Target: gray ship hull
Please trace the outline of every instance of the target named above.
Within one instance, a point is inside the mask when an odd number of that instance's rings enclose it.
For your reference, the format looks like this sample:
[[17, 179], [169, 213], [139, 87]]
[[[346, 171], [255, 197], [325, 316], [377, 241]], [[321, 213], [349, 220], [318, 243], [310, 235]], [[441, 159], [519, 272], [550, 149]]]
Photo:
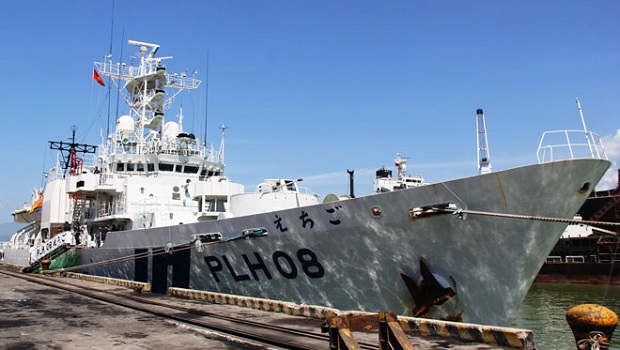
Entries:
[[[609, 161], [597, 159], [580, 159], [533, 165], [441, 183], [347, 200], [229, 219], [151, 229], [109, 232], [102, 248], [81, 249], [80, 264], [91, 264], [125, 256], [147, 252], [149, 257], [82, 268], [84, 273], [150, 282], [154, 291], [165, 292], [167, 287], [189, 288], [333, 307], [342, 310], [380, 311], [387, 310], [406, 315], [417, 305], [400, 274], [408, 275], [414, 282], [422, 279], [424, 264], [443, 286], [449, 285], [456, 295], [429, 303], [428, 317], [507, 326], [520, 305], [542, 264], [568, 223], [467, 214], [463, 217], [449, 214], [412, 217], [410, 209], [451, 203], [462, 209], [553, 218], [572, 218], [609, 166]], [[245, 229], [265, 228], [268, 234], [254, 238], [225, 241], [206, 245], [200, 253], [191, 242], [195, 234], [221, 233], [224, 238], [236, 237]], [[167, 253], [158, 254], [167, 244], [176, 246]]]

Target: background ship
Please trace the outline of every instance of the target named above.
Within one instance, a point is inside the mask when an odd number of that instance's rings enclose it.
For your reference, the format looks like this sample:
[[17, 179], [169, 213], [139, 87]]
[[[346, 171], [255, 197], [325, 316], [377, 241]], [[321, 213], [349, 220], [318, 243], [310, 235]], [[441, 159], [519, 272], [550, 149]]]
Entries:
[[388, 310], [401, 314], [507, 326], [562, 231], [610, 166], [597, 135], [584, 129], [575, 132], [581, 141], [565, 140], [559, 145], [542, 142], [539, 146], [539, 163], [495, 172], [491, 171], [482, 110], [478, 110], [479, 175], [426, 185], [420, 178], [408, 177], [381, 180], [376, 194], [324, 202], [298, 186], [300, 179], [268, 178], [251, 193], [224, 175], [224, 139], [226, 127], [222, 127], [222, 141], [217, 151], [183, 128], [181, 112], [177, 121], [167, 121], [165, 112], [178, 92], [195, 90], [201, 82], [186, 73], [170, 74], [162, 62], [170, 57], [156, 57], [159, 45], [136, 41], [128, 43], [139, 48], [139, 66], [112, 62], [111, 57], [94, 64], [93, 76], [101, 85], [105, 76], [119, 89], [131, 113], [117, 117], [116, 129], [97, 146], [68, 142], [51, 142], [51, 147], [63, 154], [63, 160], [50, 173], [42, 195], [41, 218], [15, 234], [9, 246], [2, 248], [5, 263], [25, 266], [23, 271], [36, 271], [44, 260], [52, 259], [52, 267], [151, 283], [152, 291], [165, 293], [168, 287], [190, 288], [327, 306], [345, 310], [379, 311]]
[[[585, 223], [570, 225], [565, 233], [556, 244], [536, 278], [536, 282], [569, 283], [591, 283], [620, 284], [620, 240], [618, 236], [618, 228], [620, 224], [620, 169], [618, 169], [618, 185], [613, 189], [592, 192], [578, 212], [579, 218], [585, 221], [595, 221], [600, 223], [591, 225]], [[604, 224], [609, 223], [613, 225]]]

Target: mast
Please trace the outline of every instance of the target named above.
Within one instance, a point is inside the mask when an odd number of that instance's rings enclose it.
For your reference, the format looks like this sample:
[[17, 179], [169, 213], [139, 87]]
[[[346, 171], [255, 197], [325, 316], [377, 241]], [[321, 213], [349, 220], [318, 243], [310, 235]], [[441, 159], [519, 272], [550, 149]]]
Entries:
[[137, 68], [131, 63], [128, 67], [124, 62], [113, 63], [111, 58], [107, 58], [104, 62], [95, 62], [94, 67], [102, 75], [110, 77], [130, 109], [129, 115], [134, 119], [135, 141], [129, 140], [135, 148], [135, 154], [141, 154], [145, 152], [147, 139], [161, 133], [161, 128], [164, 123], [164, 112], [172, 103], [175, 97], [183, 91], [197, 89], [201, 81], [192, 77], [188, 77], [186, 73], [178, 74], [167, 73], [162, 61], [173, 57], [155, 57], [160, 45], [131, 40], [127, 42], [138, 47], [139, 62]]
[[179, 120], [179, 132], [183, 133], [183, 116], [182, 103], [180, 106], [178, 118]]
[[478, 157], [478, 174], [483, 174], [490, 173], [492, 169], [490, 158], [490, 151], [488, 146], [488, 142], [486, 128], [486, 123], [484, 115], [482, 109], [477, 109], [476, 113], [477, 115], [477, 135]]
[[578, 98], [576, 98], [576, 101], [580, 115], [583, 127], [584, 133], [590, 154], [591, 157], [594, 157], [593, 147], [593, 143], [590, 137], [590, 134], [586, 126], [585, 120], [581, 106]]
[[398, 171], [397, 178], [398, 180], [405, 178], [407, 175], [407, 161], [410, 157], [401, 157], [401, 153], [396, 153], [395, 162], [395, 167], [396, 165]]
[[[111, 89], [110, 78], [108, 78], [108, 105], [107, 118], [107, 122], [106, 126], [107, 134], [109, 134], [110, 126], [110, 120], [111, 98], [111, 94], [110, 96]], [[113, 0], [112, 3], [111, 25], [110, 38], [109, 56], [113, 55], [112, 54], [113, 40], [114, 18], [114, 15], [115, 1]]]
[[221, 143], [220, 146], [217, 158], [217, 161], [221, 163], [224, 163], [224, 156], [225, 136], [225, 131], [228, 127], [224, 124], [220, 124], [222, 125], [219, 127], [222, 131]]

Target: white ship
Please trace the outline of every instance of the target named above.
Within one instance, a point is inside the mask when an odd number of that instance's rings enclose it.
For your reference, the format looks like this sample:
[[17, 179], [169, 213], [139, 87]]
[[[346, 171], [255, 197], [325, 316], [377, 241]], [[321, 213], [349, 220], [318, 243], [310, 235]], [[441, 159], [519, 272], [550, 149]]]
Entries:
[[[208, 147], [183, 128], [182, 115], [175, 119], [163, 114], [179, 92], [198, 88], [200, 81], [185, 74], [170, 74], [163, 63], [166, 57], [156, 57], [159, 45], [128, 41], [139, 49], [140, 63], [136, 66], [112, 62], [111, 58], [94, 64], [95, 77], [108, 77], [122, 93], [131, 113], [117, 118], [116, 129], [98, 147], [72, 142], [51, 142], [52, 147], [65, 154], [66, 160], [50, 171], [42, 195], [41, 216], [15, 234], [10, 244], [2, 246], [4, 263], [25, 266], [24, 271], [35, 271], [42, 259], [52, 259], [52, 265], [96, 275], [150, 282], [154, 292], [163, 292], [173, 286], [327, 306], [342, 310], [391, 311], [400, 314], [507, 326], [525, 296], [543, 262], [566, 227], [565, 219], [572, 218], [610, 165], [595, 134], [579, 130], [580, 141], [586, 136], [587, 143], [564, 141], [558, 147], [540, 142], [540, 163], [428, 185], [419, 177], [406, 177], [396, 186], [385, 178], [374, 195], [321, 202], [317, 196], [300, 189], [297, 179], [267, 179], [255, 192], [245, 193], [242, 185], [230, 181], [224, 174], [224, 127], [220, 148]], [[576, 149], [583, 145], [588, 152], [583, 157]]]
[[385, 166], [377, 170], [375, 179], [373, 182], [374, 193], [381, 193], [421, 186], [426, 184], [424, 178], [421, 176], [409, 176], [407, 173], [407, 166], [408, 158], [402, 157], [400, 153], [397, 153], [394, 162], [397, 169], [397, 176], [395, 179], [392, 175], [392, 171]]

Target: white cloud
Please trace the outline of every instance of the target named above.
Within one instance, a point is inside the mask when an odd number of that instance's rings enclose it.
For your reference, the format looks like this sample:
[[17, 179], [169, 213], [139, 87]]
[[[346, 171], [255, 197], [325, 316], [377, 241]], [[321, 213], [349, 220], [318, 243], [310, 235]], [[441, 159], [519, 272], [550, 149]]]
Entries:
[[612, 163], [611, 167], [597, 186], [597, 190], [612, 189], [616, 187], [618, 183], [618, 171], [620, 164], [620, 129], [618, 129], [615, 135], [603, 136], [601, 139], [603, 143], [608, 158]]

